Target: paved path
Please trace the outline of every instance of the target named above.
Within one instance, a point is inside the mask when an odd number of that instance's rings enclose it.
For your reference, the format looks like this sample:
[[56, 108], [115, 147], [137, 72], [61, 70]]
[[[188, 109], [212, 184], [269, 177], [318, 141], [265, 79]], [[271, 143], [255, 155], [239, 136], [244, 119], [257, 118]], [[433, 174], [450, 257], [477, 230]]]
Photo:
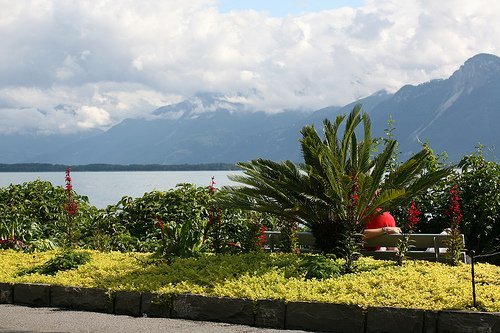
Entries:
[[292, 332], [299, 333], [304, 331], [265, 329], [246, 326], [207, 322], [159, 318], [141, 318], [89, 312], [63, 310], [55, 308], [33, 308], [15, 305], [0, 304], [0, 332], [8, 333], [59, 332], [57, 333], [90, 332], [123, 333], [132, 332], [173, 332], [186, 333], [190, 332], [211, 333], [233, 333], [251, 333], [255, 332], [272, 333]]

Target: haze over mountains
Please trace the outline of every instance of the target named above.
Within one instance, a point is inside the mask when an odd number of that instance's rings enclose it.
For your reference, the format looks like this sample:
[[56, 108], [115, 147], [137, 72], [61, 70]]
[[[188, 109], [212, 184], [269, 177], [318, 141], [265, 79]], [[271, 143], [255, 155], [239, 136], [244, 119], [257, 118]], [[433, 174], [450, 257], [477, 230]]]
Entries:
[[24, 135], [18, 134], [0, 135], [0, 163], [42, 163], [79, 164], [101, 163], [120, 164], [160, 164], [231, 163], [262, 157], [277, 160], [289, 159], [300, 162], [301, 156], [299, 144], [300, 130], [305, 124], [315, 124], [319, 130], [324, 117], [334, 119], [337, 114], [350, 112], [356, 103], [362, 103], [364, 111], [370, 113], [374, 135], [383, 136], [390, 114], [394, 120], [395, 134], [400, 143], [400, 149], [405, 156], [419, 150], [422, 142], [428, 142], [437, 153], [444, 151], [449, 155], [450, 160], [455, 161], [465, 154], [471, 153], [478, 143], [494, 148], [500, 146], [500, 57], [487, 54], [479, 54], [468, 60], [448, 79], [435, 80], [415, 86], [406, 85], [393, 94], [382, 91], [343, 107], [328, 107], [314, 112], [290, 111], [274, 114], [262, 112], [248, 112], [243, 105], [226, 101], [221, 95], [201, 94], [181, 103], [161, 107], [153, 112], [153, 119], [128, 119], [104, 132], [96, 131], [71, 135]]

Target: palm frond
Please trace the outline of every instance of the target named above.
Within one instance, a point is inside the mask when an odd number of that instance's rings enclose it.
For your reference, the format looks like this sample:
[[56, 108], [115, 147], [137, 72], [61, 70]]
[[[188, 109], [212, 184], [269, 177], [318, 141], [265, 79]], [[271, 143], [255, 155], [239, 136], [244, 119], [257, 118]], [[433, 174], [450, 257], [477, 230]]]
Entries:
[[[346, 222], [357, 225], [380, 210], [388, 210], [410, 200], [412, 196], [430, 187], [436, 182], [450, 174], [451, 169], [440, 169], [432, 172], [425, 169], [431, 151], [425, 148], [388, 174], [389, 164], [397, 143], [393, 140], [388, 140], [384, 150], [372, 159], [374, 141], [371, 134], [371, 122], [367, 114], [361, 112], [361, 105], [356, 105], [348, 116], [337, 116], [335, 121], [323, 120], [324, 141], [313, 126], [305, 126], [301, 131], [302, 137], [300, 141], [304, 162], [298, 165], [290, 161], [276, 162], [264, 159], [259, 159], [237, 164], [243, 171], [243, 175], [233, 175], [228, 178], [243, 185], [224, 187], [225, 194], [221, 198], [221, 204], [230, 207], [267, 213], [283, 217], [309, 226], [313, 230], [325, 230], [321, 228], [315, 229], [318, 225], [335, 224], [335, 228], [326, 230], [343, 230], [348, 233], [355, 229], [346, 228]], [[356, 130], [362, 122], [363, 127], [362, 138]], [[357, 198], [353, 219], [352, 209], [355, 194]], [[344, 133], [340, 136], [339, 129], [345, 123]], [[320, 237], [345, 237], [333, 234]], [[354, 192], [355, 184], [358, 189]]]

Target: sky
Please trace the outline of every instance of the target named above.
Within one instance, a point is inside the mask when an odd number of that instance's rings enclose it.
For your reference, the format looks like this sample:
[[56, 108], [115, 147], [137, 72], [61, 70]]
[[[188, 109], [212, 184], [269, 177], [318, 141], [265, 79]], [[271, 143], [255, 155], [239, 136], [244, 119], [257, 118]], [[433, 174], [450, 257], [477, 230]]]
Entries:
[[325, 10], [329, 10], [344, 7], [357, 7], [362, 4], [362, 0], [220, 0], [217, 4], [218, 10], [222, 13], [226, 13], [232, 11], [236, 11], [253, 10], [266, 13], [270, 16], [279, 17], [285, 17], [289, 15], [297, 15], [306, 14], [310, 12], [319, 12]]
[[[449, 77], [466, 59], [483, 52], [500, 55], [500, 2], [488, 0], [361, 0], [357, 1], [309, 0], [255, 0], [251, 1], [231, 0], [0, 0], [0, 134], [23, 133], [70, 133], [109, 128], [127, 118], [151, 118], [153, 110], [161, 106], [176, 103], [202, 93], [215, 93], [230, 102], [238, 102], [248, 111], [282, 112], [288, 110], [313, 110], [332, 105], [343, 105], [383, 89], [393, 92], [406, 84], [415, 84]], [[199, 112], [211, 112], [200, 107]]]

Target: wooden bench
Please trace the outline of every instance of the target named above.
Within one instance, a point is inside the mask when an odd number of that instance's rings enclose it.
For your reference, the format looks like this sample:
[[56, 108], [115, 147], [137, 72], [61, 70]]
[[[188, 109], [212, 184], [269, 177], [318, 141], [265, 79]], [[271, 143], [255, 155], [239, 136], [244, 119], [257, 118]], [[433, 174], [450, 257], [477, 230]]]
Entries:
[[[442, 234], [410, 234], [410, 250], [406, 254], [408, 258], [416, 259], [420, 259], [432, 261], [447, 261], [445, 254], [447, 246], [446, 242], [450, 239], [450, 235]], [[389, 235], [382, 235], [365, 241], [365, 248], [374, 248], [378, 247], [395, 248], [399, 240], [403, 239], [404, 235], [400, 234], [393, 234]], [[303, 252], [319, 252], [315, 247], [315, 239], [311, 232], [298, 232], [297, 235], [299, 249]], [[396, 250], [384, 250], [386, 251], [362, 249], [360, 253], [366, 256], [370, 256], [376, 259], [392, 260], [396, 260]], [[281, 235], [279, 231], [265, 231], [266, 241], [266, 248], [271, 251], [279, 250], [280, 239]], [[465, 262], [466, 256], [463, 251], [461, 254], [461, 260]], [[461, 235], [462, 246], [465, 246], [464, 236]]]

